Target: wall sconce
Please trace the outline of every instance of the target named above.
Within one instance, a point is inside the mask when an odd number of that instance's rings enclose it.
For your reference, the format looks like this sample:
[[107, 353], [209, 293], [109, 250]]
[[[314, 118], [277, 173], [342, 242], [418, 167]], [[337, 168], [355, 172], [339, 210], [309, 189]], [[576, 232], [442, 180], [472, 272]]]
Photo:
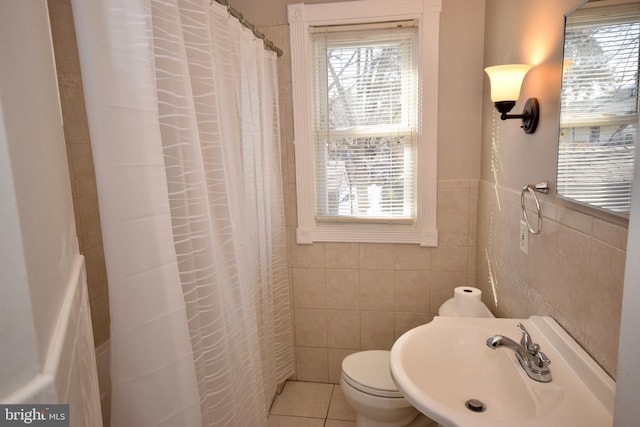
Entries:
[[491, 90], [491, 98], [496, 108], [501, 114], [501, 120], [514, 119], [521, 119], [523, 128], [525, 133], [530, 134], [535, 132], [539, 119], [539, 104], [537, 98], [529, 98], [526, 102], [523, 112], [520, 114], [507, 114], [515, 105], [519, 97], [522, 82], [526, 74], [533, 67], [523, 64], [511, 64], [488, 67], [484, 69], [490, 78]]

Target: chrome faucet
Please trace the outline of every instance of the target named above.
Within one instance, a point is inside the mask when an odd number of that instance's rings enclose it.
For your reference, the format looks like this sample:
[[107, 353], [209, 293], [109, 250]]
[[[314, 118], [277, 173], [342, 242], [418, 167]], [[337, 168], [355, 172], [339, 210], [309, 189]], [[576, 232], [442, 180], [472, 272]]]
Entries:
[[532, 342], [531, 336], [523, 325], [520, 323], [516, 326], [522, 334], [520, 344], [507, 337], [500, 335], [496, 335], [488, 338], [485, 344], [494, 350], [501, 347], [509, 348], [515, 352], [516, 358], [529, 377], [540, 382], [551, 382], [551, 372], [548, 366], [551, 363], [548, 357], [540, 351], [540, 346]]

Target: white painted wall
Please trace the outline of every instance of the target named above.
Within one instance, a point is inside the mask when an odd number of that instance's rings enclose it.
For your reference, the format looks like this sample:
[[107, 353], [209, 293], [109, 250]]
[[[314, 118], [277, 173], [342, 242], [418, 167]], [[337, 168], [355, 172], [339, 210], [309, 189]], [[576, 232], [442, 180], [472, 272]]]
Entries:
[[[0, 248], [0, 316], [0, 338], [2, 342], [0, 349], [0, 397], [24, 383], [37, 374], [39, 365], [36, 342], [35, 330], [29, 293], [27, 274], [25, 263], [15, 191], [9, 158], [7, 137], [3, 117], [3, 98], [0, 92], [0, 234], [2, 241]], [[4, 75], [3, 65], [7, 62], [3, 61], [0, 64], [0, 75]], [[0, 33], [1, 40], [7, 39]]]
[[78, 250], [63, 132], [46, 1], [15, 2], [3, 0], [0, 7], [0, 30], [2, 69], [0, 87], [2, 99], [5, 134], [15, 189], [16, 208], [19, 214], [24, 255], [40, 357], [46, 353], [75, 258]]
[[12, 403], [71, 403], [71, 425], [101, 425], [95, 358], [87, 298], [84, 258], [79, 254], [73, 210], [46, 0], [15, 1], [0, 0], [0, 135], [0, 296], [0, 401]]
[[[523, 83], [519, 101], [511, 113], [516, 114], [520, 113], [528, 97], [537, 97], [540, 103], [540, 121], [535, 134], [525, 134], [516, 119], [492, 125], [493, 117], [496, 113], [490, 101], [489, 92], [490, 88], [489, 79], [485, 76], [485, 99], [482, 105], [483, 123], [483, 134], [481, 178], [519, 192], [523, 185], [544, 180], [555, 182], [559, 120], [558, 116], [563, 42], [564, 14], [582, 0], [487, 0], [486, 7], [484, 65], [488, 66], [515, 63], [531, 64], [534, 68], [527, 74]], [[497, 136], [492, 133], [493, 129], [498, 129]]]

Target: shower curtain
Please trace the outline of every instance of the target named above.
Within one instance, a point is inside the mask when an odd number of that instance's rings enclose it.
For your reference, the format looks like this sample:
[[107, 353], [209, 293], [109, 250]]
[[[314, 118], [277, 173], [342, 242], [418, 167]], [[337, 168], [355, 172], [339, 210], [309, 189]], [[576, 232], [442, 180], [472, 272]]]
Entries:
[[264, 426], [276, 385], [294, 373], [279, 144], [277, 77], [277, 58], [221, 6], [208, 0], [72, 0], [96, 175], [108, 275], [111, 325], [112, 426]]

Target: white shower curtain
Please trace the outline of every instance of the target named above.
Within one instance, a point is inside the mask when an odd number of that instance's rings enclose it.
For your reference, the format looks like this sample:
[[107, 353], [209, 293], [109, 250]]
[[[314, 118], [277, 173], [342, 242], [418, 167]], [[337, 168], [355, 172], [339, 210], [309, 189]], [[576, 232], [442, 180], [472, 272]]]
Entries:
[[108, 272], [111, 319], [112, 426], [258, 426], [266, 423], [267, 412], [277, 384], [293, 374], [293, 360], [279, 143], [276, 56], [219, 5], [208, 0], [72, 0], [98, 188], [104, 245]]

